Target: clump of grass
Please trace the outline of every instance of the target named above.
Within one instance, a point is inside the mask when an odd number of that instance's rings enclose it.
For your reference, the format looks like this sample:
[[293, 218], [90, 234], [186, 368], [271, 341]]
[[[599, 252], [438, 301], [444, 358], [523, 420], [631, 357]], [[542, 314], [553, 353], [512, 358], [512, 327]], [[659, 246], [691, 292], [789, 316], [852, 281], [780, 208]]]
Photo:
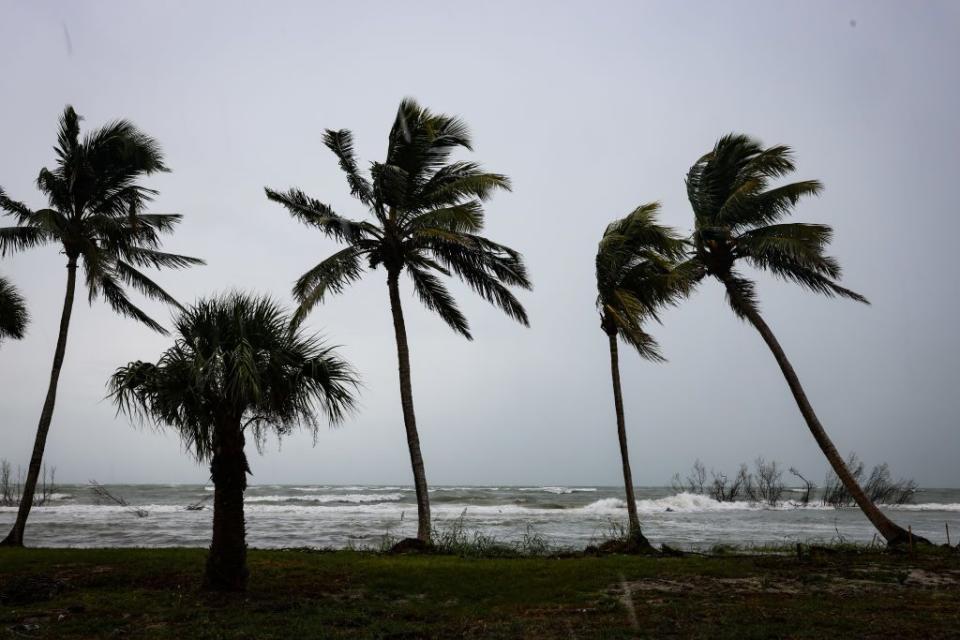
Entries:
[[[584, 550], [584, 554], [591, 555], [619, 554], [642, 555], [655, 555], [659, 553], [643, 536], [635, 536], [620, 522], [610, 520], [607, 524], [606, 532], [598, 539], [593, 539]], [[663, 545], [663, 553], [679, 553], [675, 550], [670, 549], [665, 545]]]
[[470, 530], [466, 524], [467, 508], [446, 526], [435, 527], [432, 534], [433, 552], [440, 554], [476, 558], [495, 558], [542, 557], [550, 555], [555, 551], [544, 537], [528, 526], [523, 536], [515, 542], [500, 541], [496, 537], [477, 530]]
[[[443, 555], [458, 556], [462, 558], [503, 558], [546, 557], [568, 550], [555, 547], [529, 524], [520, 539], [513, 542], [499, 540], [494, 536], [475, 529], [470, 529], [466, 524], [467, 509], [464, 509], [457, 518], [433, 527], [430, 546], [421, 552]], [[385, 531], [376, 546], [360, 548], [356, 550], [382, 554], [397, 553], [397, 547], [404, 539], [389, 531]]]

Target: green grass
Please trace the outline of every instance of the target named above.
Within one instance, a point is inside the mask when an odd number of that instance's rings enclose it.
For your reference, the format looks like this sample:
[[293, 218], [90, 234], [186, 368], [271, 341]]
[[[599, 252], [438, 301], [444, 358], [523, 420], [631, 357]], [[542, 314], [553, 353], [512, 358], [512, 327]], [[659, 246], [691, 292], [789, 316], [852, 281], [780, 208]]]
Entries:
[[243, 597], [208, 594], [198, 590], [205, 552], [199, 549], [135, 550], [0, 549], [0, 595], [28, 577], [59, 579], [63, 590], [46, 601], [0, 604], [0, 638], [454, 638], [555, 638], [702, 637], [706, 638], [955, 637], [960, 627], [960, 554], [944, 551], [897, 555], [868, 550], [833, 552], [815, 551], [802, 555], [726, 555], [718, 557], [651, 558], [647, 557], [483, 558], [440, 555], [396, 556], [357, 552], [250, 551], [251, 589]]

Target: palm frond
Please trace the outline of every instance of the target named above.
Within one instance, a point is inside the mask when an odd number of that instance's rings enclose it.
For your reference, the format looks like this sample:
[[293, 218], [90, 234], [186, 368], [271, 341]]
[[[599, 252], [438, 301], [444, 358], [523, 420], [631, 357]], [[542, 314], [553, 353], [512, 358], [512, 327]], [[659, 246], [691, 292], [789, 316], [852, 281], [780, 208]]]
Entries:
[[104, 298], [115, 312], [123, 316], [137, 321], [160, 334], [166, 335], [168, 331], [131, 302], [114, 276], [108, 273], [102, 272], [95, 276], [95, 285], [89, 288], [93, 297], [95, 291]]
[[477, 162], [458, 161], [441, 167], [425, 182], [418, 192], [418, 204], [422, 207], [440, 207], [458, 203], [465, 199], [477, 199], [485, 202], [498, 190], [511, 191], [511, 184], [508, 176], [483, 171], [482, 166]]
[[207, 264], [204, 260], [183, 255], [168, 253], [142, 247], [134, 246], [123, 249], [122, 254], [131, 264], [143, 267], [181, 269], [193, 266], [201, 266]]
[[484, 223], [484, 214], [482, 206], [479, 201], [470, 201], [461, 204], [440, 208], [432, 209], [422, 213], [414, 215], [406, 224], [407, 228], [415, 231], [419, 229], [430, 228], [435, 228], [456, 233], [472, 233], [482, 231]]
[[358, 241], [366, 234], [374, 233], [370, 224], [357, 222], [338, 216], [329, 206], [307, 196], [298, 189], [291, 189], [284, 193], [277, 192], [268, 188], [264, 190], [269, 199], [282, 205], [297, 219], [319, 229], [327, 236], [341, 242], [350, 243]]
[[741, 276], [734, 271], [724, 280], [726, 291], [726, 295], [728, 303], [736, 315], [741, 318], [746, 319], [750, 313], [755, 313], [759, 311], [755, 289], [755, 284], [751, 281]]
[[11, 200], [1, 186], [0, 188], [0, 209], [7, 214], [15, 217], [20, 224], [29, 219], [34, 212], [22, 202]]
[[456, 332], [472, 341], [472, 337], [467, 320], [459, 310], [453, 297], [443, 285], [438, 278], [426, 271], [415, 267], [408, 267], [407, 272], [413, 281], [415, 291], [422, 303], [430, 310], [436, 313]]
[[716, 224], [736, 228], [754, 225], [771, 224], [789, 215], [802, 196], [817, 195], [822, 191], [822, 184], [814, 179], [784, 185], [754, 194], [738, 195], [727, 200], [716, 215]]
[[793, 261], [788, 258], [782, 258], [775, 261], [766, 262], [753, 257], [749, 260], [756, 266], [767, 269], [777, 276], [785, 280], [794, 282], [813, 292], [822, 294], [831, 297], [835, 296], [852, 299], [862, 303], [869, 304], [868, 300], [860, 294], [841, 286], [830, 277], [804, 264]]
[[338, 294], [349, 284], [360, 279], [363, 271], [360, 259], [366, 251], [355, 246], [351, 246], [333, 254], [302, 275], [297, 281], [293, 289], [293, 294], [300, 304], [294, 316], [294, 323], [299, 324], [314, 307], [322, 302], [328, 294]]
[[836, 260], [824, 255], [824, 250], [832, 238], [832, 229], [826, 225], [791, 223], [762, 227], [742, 234], [735, 239], [736, 256], [748, 259], [761, 269], [782, 261], [799, 264], [831, 278], [840, 278], [841, 268]]
[[29, 315], [25, 300], [16, 288], [6, 278], [0, 277], [0, 341], [7, 338], [22, 339], [25, 334], [26, 327], [29, 322]]
[[115, 261], [115, 274], [119, 280], [141, 292], [144, 296], [150, 299], [158, 300], [182, 310], [182, 305], [161, 287], [147, 276], [129, 264], [121, 260]]
[[0, 256], [5, 256], [9, 253], [15, 253], [43, 245], [51, 241], [51, 236], [42, 229], [31, 227], [2, 227], [0, 230]]
[[373, 190], [371, 184], [360, 174], [355, 157], [352, 133], [346, 129], [336, 130], [326, 129], [324, 136], [324, 144], [337, 156], [341, 168], [346, 175], [351, 191], [351, 195], [357, 198], [365, 205], [370, 205], [373, 199]]
[[665, 362], [666, 358], [662, 354], [656, 340], [642, 329], [642, 325], [633, 318], [623, 313], [622, 309], [615, 308], [611, 305], [606, 307], [602, 310], [605, 314], [615, 325], [617, 329], [617, 335], [636, 350], [639, 355], [645, 359], [655, 362]]

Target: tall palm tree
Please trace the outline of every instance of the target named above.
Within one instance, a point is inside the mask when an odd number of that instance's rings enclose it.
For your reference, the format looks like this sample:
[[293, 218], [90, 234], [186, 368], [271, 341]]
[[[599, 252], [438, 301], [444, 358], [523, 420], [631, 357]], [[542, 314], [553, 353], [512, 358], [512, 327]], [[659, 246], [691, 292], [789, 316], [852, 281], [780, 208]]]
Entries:
[[339, 293], [361, 277], [364, 267], [385, 269], [397, 346], [402, 407], [418, 505], [418, 541], [429, 545], [431, 532], [429, 498], [413, 403], [408, 345], [399, 289], [399, 276], [405, 269], [421, 302], [467, 339], [472, 339], [467, 321], [437, 274], [461, 278], [480, 295], [524, 325], [529, 325], [526, 312], [507, 286], [531, 287], [520, 253], [480, 236], [485, 221], [482, 203], [498, 189], [510, 189], [507, 176], [486, 172], [475, 162], [449, 160], [452, 152], [458, 148], [472, 149], [467, 126], [458, 118], [433, 113], [410, 99], [402, 100], [389, 136], [385, 161], [371, 163], [368, 177], [359, 170], [354, 154], [352, 132], [327, 130], [323, 141], [338, 158], [353, 196], [369, 209], [371, 220], [356, 221], [338, 215], [329, 206], [311, 198], [296, 188], [283, 193], [266, 189], [267, 198], [284, 205], [293, 216], [346, 246], [303, 274], [292, 289], [300, 304], [295, 317], [298, 322], [329, 295]]
[[760, 314], [754, 284], [736, 269], [739, 260], [820, 294], [843, 297], [867, 303], [863, 296], [837, 284], [842, 271], [837, 260], [823, 254], [832, 237], [832, 228], [823, 224], [781, 223], [801, 198], [819, 194], [822, 188], [820, 181], [811, 180], [771, 186], [771, 181], [784, 177], [796, 169], [788, 146], [762, 147], [759, 142], [744, 135], [730, 134], [720, 139], [712, 150], [695, 163], [686, 177], [688, 195], [695, 217], [693, 240], [696, 263], [703, 273], [719, 280], [726, 289], [727, 299], [735, 314], [748, 322], [759, 332], [776, 359], [807, 425], [831, 466], [867, 517], [890, 545], [906, 541], [909, 533], [894, 523], [869, 499], [850, 472], [814, 411], [794, 369], [773, 333]]
[[6, 278], [0, 277], [0, 342], [6, 338], [20, 339], [24, 336], [29, 317], [25, 302], [19, 292]]
[[17, 226], [0, 228], [0, 255], [49, 244], [59, 245], [66, 258], [67, 277], [66, 290], [51, 375], [15, 525], [1, 544], [22, 546], [25, 526], [30, 512], [52, 418], [74, 299], [78, 264], [82, 262], [89, 301], [102, 296], [115, 311], [164, 334], [163, 328], [129, 300], [124, 287], [136, 288], [142, 295], [179, 307], [176, 301], [138, 268], [146, 267], [178, 269], [204, 263], [198, 259], [159, 251], [161, 234], [171, 233], [182, 217], [177, 214], [143, 214], [143, 210], [157, 192], [137, 183], [141, 177], [166, 170], [158, 143], [125, 120], [113, 121], [80, 137], [80, 116], [68, 105], [60, 118], [55, 169], [41, 169], [36, 182], [39, 190], [47, 197], [48, 208], [34, 210], [8, 197], [0, 188], [0, 209], [15, 219]]
[[650, 544], [642, 533], [637, 510], [629, 458], [619, 368], [618, 337], [631, 346], [644, 358], [655, 362], [664, 361], [654, 338], [643, 329], [644, 320], [657, 319], [657, 312], [662, 306], [676, 302], [686, 291], [690, 281], [677, 271], [677, 263], [685, 254], [685, 242], [670, 228], [657, 224], [656, 215], [660, 208], [658, 203], [648, 203], [638, 207], [625, 217], [608, 225], [599, 244], [596, 260], [596, 274], [598, 294], [596, 304], [601, 317], [601, 327], [608, 338], [617, 426], [629, 521], [629, 543], [636, 549], [650, 548]]
[[204, 586], [212, 590], [243, 591], [248, 581], [243, 498], [249, 466], [244, 450], [246, 432], [259, 444], [270, 430], [281, 436], [299, 425], [317, 430], [316, 413], [323, 413], [332, 424], [338, 422], [353, 405], [357, 380], [350, 366], [314, 336], [290, 328], [290, 315], [268, 298], [234, 293], [197, 302], [176, 320], [176, 341], [155, 364], [137, 361], [118, 369], [109, 382], [110, 393], [119, 411], [175, 429], [199, 461], [208, 461], [215, 490], [212, 540], [206, 566]]

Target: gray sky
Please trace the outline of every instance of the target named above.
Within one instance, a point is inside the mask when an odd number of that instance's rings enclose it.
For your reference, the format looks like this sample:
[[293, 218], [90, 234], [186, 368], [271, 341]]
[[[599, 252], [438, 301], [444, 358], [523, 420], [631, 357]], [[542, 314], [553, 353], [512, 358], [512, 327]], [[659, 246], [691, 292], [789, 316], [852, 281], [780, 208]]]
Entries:
[[[71, 102], [91, 127], [124, 116], [161, 141], [173, 172], [147, 181], [162, 192], [153, 209], [186, 214], [166, 249], [204, 257], [209, 266], [157, 276], [182, 301], [233, 287], [269, 292], [289, 302], [292, 280], [336, 247], [317, 232], [301, 226], [263, 196], [263, 187], [298, 186], [347, 215], [363, 215], [320, 136], [325, 127], [353, 129], [362, 161], [381, 159], [397, 103], [407, 94], [438, 111], [460, 114], [472, 127], [479, 162], [514, 179], [515, 189], [488, 204], [488, 235], [525, 253], [536, 289], [523, 295], [533, 326], [524, 330], [458, 284], [452, 285], [475, 330], [472, 344], [455, 335], [404, 291], [419, 425], [429, 480], [434, 483], [618, 484], [620, 478], [606, 342], [594, 308], [593, 258], [603, 225], [644, 202], [661, 199], [666, 222], [688, 232], [692, 223], [683, 183], [686, 170], [720, 135], [733, 130], [796, 148], [800, 178], [820, 178], [827, 187], [822, 197], [800, 204], [795, 220], [833, 224], [846, 284], [870, 297], [872, 306], [819, 298], [792, 285], [761, 277], [759, 289], [766, 317], [790, 356], [835, 444], [930, 486], [960, 486], [958, 263], [954, 255], [960, 224], [954, 192], [960, 144], [960, 4], [948, 2], [599, 2], [379, 3], [13, 2], [0, 1], [0, 182], [12, 197], [43, 205], [32, 182], [41, 166], [52, 165], [57, 116]], [[663, 484], [699, 456], [709, 467], [728, 468], [762, 454], [820, 479], [826, 467], [761, 337], [728, 311], [718, 284], [710, 282], [654, 330], [671, 362], [652, 365], [625, 351], [621, 359], [634, 477], [639, 484]], [[132, 359], [154, 359], [171, 341], [78, 296], [47, 455], [62, 481], [203, 482], [209, 473], [184, 454], [176, 434], [134, 428], [104, 400], [104, 383], [115, 367]], [[380, 270], [315, 312], [308, 323], [341, 347], [365, 379], [360, 414], [335, 431], [289, 437], [251, 460], [255, 482], [409, 483], [385, 275]], [[62, 257], [51, 248], [2, 260], [0, 270], [24, 290], [34, 319], [27, 339], [0, 347], [0, 456], [25, 465], [47, 383], [65, 280]], [[167, 310], [146, 305], [166, 321]]]

